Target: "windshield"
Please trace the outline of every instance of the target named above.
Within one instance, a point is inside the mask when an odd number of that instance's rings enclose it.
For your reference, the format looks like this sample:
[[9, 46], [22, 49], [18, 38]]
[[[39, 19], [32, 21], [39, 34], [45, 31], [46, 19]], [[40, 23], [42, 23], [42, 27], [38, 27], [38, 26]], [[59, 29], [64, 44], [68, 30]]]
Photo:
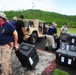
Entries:
[[29, 22], [25, 21], [24, 22], [25, 27], [28, 27], [28, 23]]
[[24, 21], [25, 25], [25, 27], [31, 26], [30, 27], [34, 26], [34, 22], [30, 21]]

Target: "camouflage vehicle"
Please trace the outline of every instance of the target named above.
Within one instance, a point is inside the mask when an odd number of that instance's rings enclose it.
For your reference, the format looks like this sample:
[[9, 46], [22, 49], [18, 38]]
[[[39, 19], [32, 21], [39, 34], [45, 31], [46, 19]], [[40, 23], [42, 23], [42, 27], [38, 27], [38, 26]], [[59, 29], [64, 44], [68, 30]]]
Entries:
[[44, 37], [47, 32], [47, 29], [45, 21], [43, 21], [35, 19], [27, 19], [24, 21], [25, 25], [25, 30], [26, 36], [29, 40], [30, 37], [30, 42], [33, 44], [35, 44], [39, 36], [40, 37]]

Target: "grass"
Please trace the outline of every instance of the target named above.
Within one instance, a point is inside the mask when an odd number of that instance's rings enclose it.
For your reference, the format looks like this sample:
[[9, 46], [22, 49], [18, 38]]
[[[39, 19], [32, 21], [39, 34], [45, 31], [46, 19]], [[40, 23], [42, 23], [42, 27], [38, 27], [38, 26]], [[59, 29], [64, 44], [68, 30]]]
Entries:
[[76, 34], [76, 28], [69, 28], [68, 31], [69, 32], [73, 34]]
[[[76, 28], [68, 28], [68, 32], [73, 33], [71, 34], [76, 34]], [[58, 35], [60, 35], [60, 28], [58, 28]]]
[[58, 69], [55, 69], [54, 74], [52, 75], [71, 75], [69, 73]]

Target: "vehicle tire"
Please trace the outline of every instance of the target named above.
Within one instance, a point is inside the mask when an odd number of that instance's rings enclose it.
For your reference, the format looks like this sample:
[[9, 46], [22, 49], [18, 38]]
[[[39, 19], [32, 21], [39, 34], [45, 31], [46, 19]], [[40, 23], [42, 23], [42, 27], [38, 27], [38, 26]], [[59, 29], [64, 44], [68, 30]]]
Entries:
[[31, 44], [35, 44], [37, 42], [38, 36], [36, 32], [34, 32], [31, 36]]

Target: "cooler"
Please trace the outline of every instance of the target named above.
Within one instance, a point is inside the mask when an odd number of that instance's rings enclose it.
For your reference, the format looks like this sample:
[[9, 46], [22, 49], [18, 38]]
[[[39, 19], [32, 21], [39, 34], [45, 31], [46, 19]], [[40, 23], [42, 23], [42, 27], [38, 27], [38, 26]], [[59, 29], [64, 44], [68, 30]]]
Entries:
[[28, 69], [33, 70], [38, 62], [39, 60], [39, 58], [36, 51], [35, 46], [36, 45], [33, 45], [25, 43], [21, 43], [19, 50], [20, 51], [16, 51], [16, 54], [23, 67], [27, 67]]
[[59, 64], [66, 66], [71, 68], [76, 69], [76, 52], [74, 52], [63, 50], [60, 49], [56, 51], [56, 63]]

